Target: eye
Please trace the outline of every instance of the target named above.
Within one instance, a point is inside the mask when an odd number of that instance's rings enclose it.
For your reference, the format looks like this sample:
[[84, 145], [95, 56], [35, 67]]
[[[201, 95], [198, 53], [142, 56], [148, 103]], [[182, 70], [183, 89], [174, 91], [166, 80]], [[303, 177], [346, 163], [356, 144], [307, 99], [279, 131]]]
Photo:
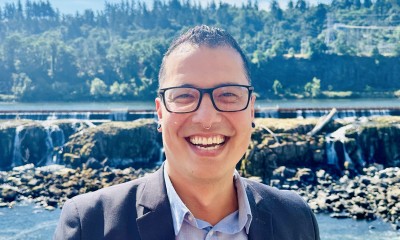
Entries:
[[182, 95], [178, 95], [174, 97], [173, 101], [175, 101], [181, 99], [181, 100], [184, 99], [189, 99], [194, 98], [194, 96], [190, 94], [180, 94]]
[[196, 101], [197, 99], [198, 98], [194, 95], [189, 93], [181, 93], [177, 94], [173, 94], [169, 95], [168, 100], [169, 102], [177, 104], [189, 104]]
[[219, 97], [237, 97], [239, 96], [235, 93], [231, 92], [226, 92], [222, 93]]
[[225, 103], [234, 103], [239, 101], [240, 97], [237, 93], [231, 92], [223, 92], [217, 96], [217, 101]]

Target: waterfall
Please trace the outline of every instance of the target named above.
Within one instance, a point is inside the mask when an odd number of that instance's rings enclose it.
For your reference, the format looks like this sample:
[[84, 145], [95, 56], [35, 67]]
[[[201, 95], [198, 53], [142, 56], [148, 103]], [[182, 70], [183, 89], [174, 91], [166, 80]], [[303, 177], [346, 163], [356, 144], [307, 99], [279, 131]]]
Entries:
[[261, 109], [258, 111], [257, 112], [256, 117], [261, 118], [279, 118], [279, 113], [278, 108], [264, 108], [266, 109]]
[[[359, 110], [349, 109], [339, 109], [333, 119], [337, 119], [350, 118], [354, 119], [363, 117], [380, 116], [390, 116], [391, 114], [390, 110], [386, 109], [382, 109], [378, 110], [374, 109], [369, 110], [357, 109]], [[300, 119], [309, 118], [318, 118], [325, 115], [329, 113], [329, 110], [321, 109], [319, 110], [296, 110], [296, 118]]]
[[354, 128], [357, 126], [354, 124], [348, 124], [338, 129], [334, 132], [329, 134], [325, 137], [326, 141], [327, 163], [327, 164], [332, 165], [334, 165], [340, 168], [343, 167], [339, 165], [339, 159], [337, 153], [335, 149], [335, 142], [338, 141], [342, 144], [343, 148], [343, 151], [344, 161], [349, 163], [353, 163], [353, 162], [348, 153], [346, 149], [345, 143], [347, 139], [345, 135], [346, 131], [350, 129]]
[[[23, 161], [21, 151], [21, 141], [20, 134], [24, 127], [23, 125], [16, 127], [14, 141], [13, 159], [12, 160], [11, 166], [14, 167], [23, 165]], [[29, 155], [29, 152], [25, 153]]]
[[110, 115], [110, 120], [115, 121], [127, 121], [128, 111], [127, 107], [126, 109], [112, 110], [112, 113]]
[[61, 154], [63, 149], [62, 147], [65, 143], [65, 136], [63, 130], [59, 128], [59, 126], [52, 124], [51, 120], [46, 122], [43, 122], [43, 126], [45, 127], [47, 137], [46, 140], [47, 151], [46, 158], [46, 164], [44, 165], [59, 164], [61, 161]]
[[339, 167], [338, 158], [337, 154], [335, 149], [334, 142], [330, 135], [332, 134], [328, 134], [325, 138], [326, 140], [326, 144], [327, 160], [327, 164], [330, 165], [335, 165], [333, 166]]

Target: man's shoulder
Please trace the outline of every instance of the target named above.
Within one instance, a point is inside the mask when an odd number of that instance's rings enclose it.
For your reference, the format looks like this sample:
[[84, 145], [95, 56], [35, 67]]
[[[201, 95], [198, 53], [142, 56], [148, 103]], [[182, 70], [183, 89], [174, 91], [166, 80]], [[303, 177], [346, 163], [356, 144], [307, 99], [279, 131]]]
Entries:
[[305, 209], [309, 207], [302, 198], [296, 192], [288, 190], [282, 190], [251, 180], [242, 177], [248, 189], [257, 197], [261, 199], [261, 202], [265, 203], [268, 207], [273, 206], [278, 206], [282, 208], [287, 207], [293, 208], [294, 207]]
[[294, 191], [284, 190], [280, 190], [276, 188], [244, 178], [243, 180], [245, 184], [249, 201], [252, 201], [254, 205], [256, 205], [254, 214], [259, 218], [270, 220], [274, 223], [274, 233], [275, 239], [319, 239], [319, 232], [317, 223], [314, 215], [304, 199]]

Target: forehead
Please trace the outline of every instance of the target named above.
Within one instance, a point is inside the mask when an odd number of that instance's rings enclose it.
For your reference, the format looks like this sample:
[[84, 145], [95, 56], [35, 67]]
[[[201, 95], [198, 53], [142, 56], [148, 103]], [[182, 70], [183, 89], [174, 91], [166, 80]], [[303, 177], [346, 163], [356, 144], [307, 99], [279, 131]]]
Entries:
[[202, 87], [211, 87], [226, 83], [249, 84], [244, 70], [244, 63], [239, 53], [230, 47], [226, 46], [211, 47], [203, 46], [194, 46], [190, 44], [182, 44], [167, 57], [165, 61], [164, 78], [161, 87], [167, 87], [178, 86], [186, 84]]

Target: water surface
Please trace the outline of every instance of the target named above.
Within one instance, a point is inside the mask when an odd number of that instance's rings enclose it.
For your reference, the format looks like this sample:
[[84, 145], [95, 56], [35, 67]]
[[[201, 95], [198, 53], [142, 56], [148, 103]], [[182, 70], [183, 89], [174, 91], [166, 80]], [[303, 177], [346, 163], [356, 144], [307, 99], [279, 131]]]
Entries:
[[[28, 103], [0, 102], [0, 111], [3, 110], [25, 110], [29, 111], [34, 110], [80, 110], [78, 111], [90, 110], [154, 110], [155, 106], [154, 101], [132, 101], [130, 102], [50, 102]], [[309, 108], [313, 107], [320, 108], [331, 108], [335, 107], [350, 108], [363, 108], [368, 107], [381, 108], [400, 107], [400, 99], [367, 99], [339, 99], [335, 100], [331, 99], [322, 99], [318, 100], [314, 99], [288, 100], [257, 100], [255, 106], [257, 108]]]
[[[16, 205], [13, 209], [5, 208], [0, 208], [0, 240], [42, 240], [51, 239], [57, 223], [61, 211], [58, 209], [54, 211], [48, 211], [38, 208], [31, 204]], [[334, 219], [324, 214], [318, 214], [317, 218], [319, 225], [322, 240], [383, 240], [387, 239], [394, 240], [400, 240], [400, 232], [393, 231], [390, 224], [379, 220], [369, 222], [365, 221], [358, 221], [350, 219]]]

